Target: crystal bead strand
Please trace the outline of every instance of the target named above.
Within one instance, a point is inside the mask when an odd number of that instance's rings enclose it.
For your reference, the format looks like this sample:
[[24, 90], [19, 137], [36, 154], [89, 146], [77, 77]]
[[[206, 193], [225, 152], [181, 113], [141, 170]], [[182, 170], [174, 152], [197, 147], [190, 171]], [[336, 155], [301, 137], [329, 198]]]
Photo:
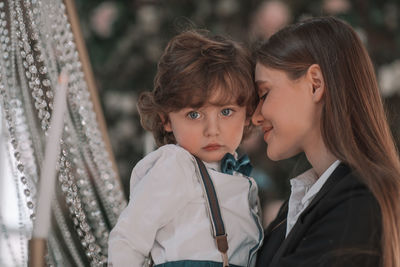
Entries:
[[[9, 161], [9, 165], [11, 168], [12, 177], [14, 178], [13, 181], [15, 187], [15, 191], [17, 199], [18, 213], [18, 226], [19, 246], [19, 250], [21, 262], [21, 266], [27, 265], [27, 241], [30, 237], [32, 226], [31, 222], [27, 216], [26, 211], [26, 207], [24, 207], [23, 201], [21, 196], [22, 194], [22, 190], [20, 186], [20, 182], [18, 179], [18, 171], [15, 164], [13, 164], [13, 157], [6, 157]], [[6, 149], [8, 152], [11, 151], [11, 146], [8, 142], [8, 145]], [[28, 206], [28, 209], [32, 209], [34, 206]]]
[[[101, 227], [96, 227], [95, 235], [99, 243], [104, 250], [106, 250], [107, 244], [108, 234], [108, 230], [106, 229], [104, 220], [101, 215], [101, 213], [94, 194], [91, 188], [88, 176], [87, 177], [87, 181], [80, 179], [79, 186], [85, 186], [82, 191], [82, 195], [85, 196], [82, 200], [83, 207], [88, 207], [92, 206], [92, 210], [88, 214], [88, 218], [93, 225], [98, 225]], [[61, 44], [60, 50], [65, 53], [61, 53], [61, 57], [65, 59], [69, 57], [74, 57], [78, 59], [76, 51], [74, 51], [75, 47], [72, 41], [72, 33], [63, 31], [66, 29], [70, 29], [69, 23], [67, 26], [62, 28], [59, 32], [61, 33], [59, 34], [56, 33], [51, 35], [55, 40], [59, 40]], [[83, 80], [83, 74], [80, 68], [80, 64], [78, 60], [75, 65], [79, 67], [75, 72], [70, 63], [66, 60], [65, 60], [70, 72], [70, 84], [79, 79]], [[80, 174], [83, 174], [83, 170], [86, 168], [79, 168]], [[50, 12], [50, 14], [56, 14], [56, 18], [60, 17], [54, 12]], [[74, 161], [82, 163], [82, 160], [76, 160], [74, 157]], [[56, 22], [51, 24], [54, 25], [60, 25]], [[73, 130], [71, 131], [74, 132], [73, 127], [69, 127]], [[75, 137], [73, 140], [79, 141]], [[51, 7], [57, 6], [52, 4]], [[84, 202], [88, 203], [86, 206]], [[89, 219], [93, 218], [93, 220]]]
[[[38, 112], [38, 116], [40, 121], [42, 130], [47, 131], [49, 125], [50, 117], [49, 106], [44, 96], [45, 92], [49, 90], [51, 83], [48, 78], [41, 80], [40, 77], [37, 64], [40, 64], [35, 61], [34, 55], [40, 56], [41, 55], [39, 46], [37, 41], [38, 37], [37, 34], [32, 34], [32, 37], [28, 36], [27, 30], [32, 27], [32, 21], [24, 21], [24, 17], [27, 18], [30, 16], [23, 16], [24, 14], [18, 0], [15, 3], [17, 19], [15, 22], [18, 25], [17, 32], [18, 43], [17, 50], [21, 56], [16, 58], [22, 61], [18, 65], [21, 69], [20, 74], [21, 86], [25, 86], [27, 83], [32, 92], [32, 96], [34, 100], [34, 105]], [[33, 44], [33, 50], [31, 47], [30, 40]], [[29, 80], [25, 82], [25, 76]], [[41, 69], [45, 66], [41, 65]]]
[[68, 206], [74, 225], [80, 239], [81, 243], [85, 250], [87, 257], [91, 260], [91, 264], [97, 265], [105, 262], [105, 257], [101, 255], [101, 249], [96, 243], [95, 237], [92, 233], [91, 228], [87, 221], [86, 217], [81, 204], [81, 199], [78, 193], [78, 189], [74, 181], [74, 177], [71, 171], [71, 163], [67, 157], [68, 154], [64, 143], [61, 146], [62, 155], [60, 158], [60, 167], [59, 180], [61, 183], [61, 189], [65, 196], [67, 206]]
[[[23, 185], [28, 208], [33, 210], [38, 173], [37, 162], [41, 162], [44, 136], [37, 131], [35, 122], [39, 121], [41, 129], [45, 131], [48, 127], [53, 92], [50, 86], [56, 82], [59, 69], [66, 67], [70, 76], [69, 102], [72, 119], [68, 125], [71, 133], [64, 133], [62, 155], [60, 159], [60, 184], [78, 236], [93, 267], [106, 263], [106, 250], [108, 231], [96, 193], [103, 206], [108, 220], [113, 226], [126, 203], [112, 167], [101, 135], [85, 81], [72, 33], [65, 12], [65, 7], [61, 1], [39, 0], [11, 0], [6, 3], [0, 1], [0, 39], [1, 51], [0, 90], [1, 100], [4, 104], [4, 113], [12, 146], [11, 150]], [[52, 255], [49, 259], [49, 263], [57, 265], [65, 255], [57, 246], [59, 242], [55, 237], [49, 246], [52, 250]], [[7, 13], [2, 14], [5, 5], [9, 8], [9, 29], [7, 29]], [[35, 109], [28, 107], [32, 100], [37, 112], [28, 112]], [[65, 237], [72, 234], [65, 225]], [[79, 150], [73, 148], [76, 143], [80, 145]], [[58, 225], [62, 228], [60, 219]], [[94, 230], [90, 225], [96, 225]], [[95, 188], [90, 180], [94, 181]], [[34, 218], [33, 212], [30, 218]]]
[[[94, 232], [96, 238], [104, 253], [106, 254], [107, 250], [108, 230], [104, 219], [100, 211], [101, 210], [93, 190], [89, 179], [89, 175], [81, 176], [86, 173], [84, 172], [85, 168], [82, 166], [79, 170], [78, 175], [80, 183], [78, 185], [79, 191], [83, 197], [82, 200], [82, 205], [85, 209], [88, 218], [91, 224], [98, 226]], [[60, 40], [61, 43], [66, 43], [70, 45], [63, 45], [70, 48], [74, 48], [74, 44], [68, 40], [72, 39], [72, 32], [66, 32], [63, 34], [54, 34], [56, 40]], [[73, 91], [71, 84], [73, 84], [77, 80], [79, 76], [83, 77], [83, 74], [79, 68], [78, 71], [74, 71], [74, 69], [70, 68], [70, 85], [69, 83], [70, 92]], [[72, 141], [73, 142], [69, 142], [71, 147], [72, 147], [74, 143], [83, 143], [78, 138], [75, 131], [76, 127], [72, 127], [72, 122], [70, 122], [70, 127], [67, 127], [72, 130], [70, 130]], [[60, 55], [65, 59], [73, 55], [77, 56], [76, 50], [74, 54], [72, 49], [64, 49], [61, 46], [60, 49], [66, 53]], [[77, 162], [81, 165], [85, 162], [87, 163], [88, 161], [79, 160], [74, 157], [72, 162]], [[79, 152], [74, 155], [81, 157]], [[66, 66], [70, 66], [72, 65], [66, 62]], [[53, 25], [57, 25], [57, 23], [53, 23]], [[68, 34], [68, 38], [64, 37]], [[50, 13], [54, 14], [53, 12]]]
[[77, 138], [76, 134], [72, 127], [72, 122], [69, 115], [66, 120], [67, 125], [64, 130], [66, 136], [65, 141], [66, 145], [70, 148], [68, 152], [73, 163], [75, 165], [73, 169], [76, 170], [77, 185], [79, 190], [79, 193], [82, 197], [82, 205], [92, 226], [93, 225], [97, 225], [94, 230], [94, 234], [98, 243], [102, 248], [103, 254], [107, 255], [107, 245], [109, 233], [109, 230], [107, 229], [105, 219], [100, 211], [101, 209], [97, 200], [92, 186], [90, 182], [89, 174], [88, 174], [84, 165], [84, 161], [81, 156], [78, 150], [74, 148], [73, 143], [76, 142]]
[[[96, 117], [88, 118], [82, 111], [86, 110], [86, 106], [91, 104], [89, 101], [89, 92], [87, 91], [86, 84], [83, 79], [83, 74], [80, 68], [79, 58], [77, 53], [73, 54], [66, 50], [64, 58], [66, 66], [69, 66], [69, 71], [72, 71], [80, 74], [76, 76], [76, 80], [72, 81], [70, 85], [71, 101], [72, 102], [71, 106], [72, 114], [74, 121], [80, 140], [83, 145], [82, 148], [84, 157], [94, 179], [96, 185], [99, 178], [98, 171], [94, 165], [89, 146], [84, 145], [90, 143], [89, 136], [85, 135], [83, 126], [87, 124], [88, 121], [96, 121]], [[64, 41], [64, 43], [59, 43], [60, 50], [63, 51], [66, 44], [70, 44], [71, 47], [73, 43], [73, 37], [71, 32], [66, 32], [65, 29], [70, 29], [70, 26], [65, 15], [65, 6], [61, 3], [62, 7], [56, 16], [55, 30], [56, 32], [53, 36], [64, 36], [64, 38], [60, 37], [59, 39]], [[113, 215], [107, 205], [105, 205], [106, 214], [109, 219]], [[97, 185], [96, 187], [102, 200], [106, 199], [101, 188], [100, 191]]]
[[[21, 173], [28, 173], [31, 178], [29, 183], [26, 184], [30, 187], [30, 189], [33, 201], [35, 199], [36, 191], [36, 184], [38, 181], [37, 177], [38, 169], [34, 160], [35, 158], [35, 154], [33, 148], [32, 141], [29, 134], [29, 129], [22, 102], [17, 99], [11, 99], [10, 102], [10, 106], [12, 110], [14, 116], [15, 122], [15, 128], [14, 132], [19, 144], [18, 149], [19, 152], [14, 152], [14, 156], [18, 161], [17, 166]], [[20, 181], [25, 184], [23, 180]]]
[[[19, 11], [19, 14], [22, 14], [22, 12], [19, 6], [17, 6], [17, 10]], [[25, 6], [28, 7], [29, 7], [29, 4], [28, 6], [27, 1], [25, 1]], [[31, 59], [33, 58], [28, 56], [30, 55], [26, 56], [27, 59]], [[32, 13], [27, 10], [27, 13], [32, 15]], [[35, 81], [38, 81], [38, 77], [36, 77]], [[30, 17], [32, 21], [32, 16], [30, 16]], [[99, 225], [103, 225], [102, 224], [104, 225], [105, 224], [103, 223]], [[21, 23], [21, 18], [19, 20]], [[32, 75], [31, 75], [32, 77], [34, 76]], [[25, 35], [26, 37], [26, 32]], [[32, 28], [34, 28], [33, 26]], [[38, 50], [37, 48], [36, 50]], [[42, 124], [43, 126], [43, 123]]]
[[[24, 5], [27, 11], [27, 13], [31, 22], [31, 27], [33, 32], [33, 36], [36, 36], [38, 47], [40, 49], [40, 53], [34, 58], [38, 63], [43, 64], [39, 69], [39, 73], [42, 75], [46, 75], [51, 82], [51, 84], [56, 84], [58, 77], [59, 73], [59, 69], [57, 67], [57, 61], [55, 53], [53, 53], [53, 36], [51, 36], [51, 21], [50, 17], [52, 16], [48, 11], [43, 5], [42, 1], [38, 0], [31, 0], [33, 1], [24, 0]], [[53, 99], [53, 92], [50, 87], [45, 96], [49, 99]], [[49, 108], [52, 109], [52, 102], [49, 102]], [[49, 81], [41, 81], [46, 84]]]
[[[5, 114], [6, 125], [8, 129], [8, 138], [10, 141], [11, 148], [10, 146], [9, 151], [10, 156], [14, 158], [14, 163], [10, 166], [16, 166], [20, 175], [14, 173], [15, 177], [19, 177], [20, 181], [23, 185], [24, 189], [23, 190], [25, 196], [26, 202], [26, 206], [31, 210], [30, 217], [33, 221], [35, 215], [34, 212], [34, 199], [36, 192], [36, 187], [32, 180], [25, 178], [29, 175], [24, 174], [24, 166], [21, 159], [21, 154], [18, 150], [17, 143], [15, 135], [15, 129], [12, 124], [16, 125], [13, 122], [12, 116], [10, 114], [10, 110], [6, 101], [7, 97], [4, 97], [6, 91], [0, 90], [2, 93], [0, 98], [3, 99], [2, 103], [4, 107], [3, 110]], [[0, 88], [3, 86], [0, 84]], [[19, 128], [18, 125], [16, 128]]]
[[[15, 66], [10, 63], [15, 62], [15, 42], [10, 42], [9, 32], [7, 29], [7, 21], [4, 2], [0, 2], [0, 13], [1, 51], [3, 56], [1, 61], [0, 80], [0, 92], [3, 109], [3, 113], [8, 131], [9, 139], [12, 146], [11, 153], [20, 174], [20, 179], [24, 186], [24, 193], [26, 197], [27, 206], [33, 208], [36, 192], [35, 178], [37, 177], [36, 166], [31, 148], [31, 141], [26, 134], [26, 121], [24, 116], [20, 111], [21, 102], [15, 97], [16, 79]], [[10, 2], [8, 15], [13, 19], [13, 6]], [[10, 26], [11, 32], [15, 31], [13, 23]], [[24, 140], [19, 140], [20, 135], [24, 137]], [[34, 212], [30, 216], [34, 219]], [[11, 99], [10, 95], [14, 96]]]
[[[0, 237], [0, 242], [4, 242], [9, 251], [9, 256], [12, 261], [14, 266], [17, 266], [17, 259], [15, 255], [15, 252], [11, 244], [10, 239], [10, 238], [7, 227], [4, 222], [2, 215], [3, 213], [1, 209], [0, 210], [0, 230], [1, 228]], [[4, 126], [4, 121], [1, 116], [0, 119], [0, 123], [2, 123], [0, 129], [3, 131], [5, 130], [3, 126]], [[1, 149], [6, 149], [6, 142], [5, 142], [1, 140], [0, 144], [5, 145], [1, 147], [0, 148]], [[0, 132], [0, 139], [2, 135], [4, 137], [5, 137], [5, 133], [4, 135], [3, 132]], [[0, 262], [3, 262], [2, 258], [0, 256]], [[1, 164], [2, 168], [3, 167], [5, 165]], [[2, 156], [1, 154], [0, 157]]]
[[[15, 123], [13, 127], [9, 127], [9, 135], [11, 147], [9, 147], [9, 153], [11, 157], [14, 156], [14, 162], [10, 166], [16, 166], [19, 174], [15, 173], [16, 177], [20, 177], [20, 181], [24, 187], [23, 191], [25, 198], [27, 206], [30, 212], [30, 218], [33, 220], [35, 217], [34, 203], [36, 198], [36, 175], [32, 172], [36, 172], [36, 166], [32, 166], [29, 168], [24, 167], [24, 163], [29, 161], [33, 156], [33, 152], [31, 146], [31, 142], [27, 133], [27, 129], [21, 109], [22, 108], [18, 106], [22, 104], [16, 100], [12, 100], [10, 106], [12, 107], [13, 113], [15, 120], [19, 123]], [[12, 119], [7, 121], [7, 123], [12, 123]], [[33, 177], [32, 179], [28, 179], [25, 177]], [[18, 142], [14, 142], [13, 140], [18, 140]], [[11, 115], [8, 119], [12, 118]], [[17, 144], [21, 144], [18, 147]], [[7, 113], [6, 118], [7, 120]]]
[[[17, 29], [19, 24], [17, 19], [14, 3], [14, 1], [9, 1], [9, 14], [11, 45], [11, 49], [10, 53], [11, 59], [11, 64], [6, 63], [6, 65], [10, 65], [12, 66], [7, 68], [6, 72], [11, 72], [11, 79], [8, 80], [8, 91], [10, 99], [9, 100], [14, 102], [18, 110], [22, 110], [22, 115], [20, 112], [19, 115], [20, 121], [17, 117], [16, 123], [28, 126], [28, 132], [25, 128], [26, 135], [30, 130], [31, 134], [28, 138], [36, 142], [31, 142], [24, 147], [30, 147], [33, 145], [42, 143], [38, 138], [38, 134], [34, 123], [35, 121], [31, 111], [31, 102], [28, 91], [24, 89], [26, 88], [26, 82], [19, 83], [17, 79], [17, 69], [20, 70], [20, 56], [18, 56], [19, 52], [19, 47], [22, 43], [18, 42], [17, 35], [21, 33]], [[32, 162], [34, 158], [27, 154], [25, 158], [29, 160], [25, 164], [28, 169], [36, 164], [27, 164]], [[40, 151], [37, 155], [39, 162], [41, 162]], [[20, 71], [20, 76], [24, 78], [25, 74]], [[26, 113], [23, 107], [28, 107]], [[37, 176], [30, 176], [33, 178]], [[39, 145], [34, 148], [40, 147]]]
[[[98, 128], [96, 117], [93, 108], [88, 90], [82, 74], [81, 67], [77, 53], [70, 53], [64, 58], [66, 64], [72, 70], [79, 73], [76, 82], [72, 83], [70, 89], [72, 102], [76, 102], [76, 104], [71, 106], [76, 108], [79, 106], [78, 112], [73, 113], [74, 122], [76, 126], [80, 125], [84, 135], [78, 133], [80, 138], [82, 138], [82, 144], [88, 144], [88, 150], [84, 151], [84, 155], [90, 169], [94, 177], [95, 185], [106, 212], [108, 220], [114, 225], [122, 209], [127, 205], [118, 183], [116, 181], [116, 176], [112, 168], [107, 151], [102, 140], [101, 132]], [[65, 14], [65, 6], [60, 2], [61, 8], [54, 11], [59, 13], [56, 17], [57, 21], [55, 29], [62, 34], [63, 30], [67, 39], [66, 42], [70, 47], [74, 47], [73, 36], [70, 31], [70, 27]], [[59, 44], [61, 51], [64, 44]], [[69, 31], [66, 33], [65, 29]]]
[[[51, 48], [51, 44], [49, 42], [46, 47], [44, 40], [51, 40], [50, 35], [49, 29], [43, 20], [39, 19], [48, 17], [43, 13], [40, 12], [41, 1], [34, 0], [34, 1], [24, 0], [24, 6], [30, 22], [30, 27], [32, 31], [32, 39], [37, 42], [37, 46], [39, 53], [35, 56], [36, 61], [43, 65], [38, 68], [40, 75], [47, 75], [52, 78], [53, 81], [56, 81], [58, 74], [56, 67], [56, 59], [52, 53], [47, 53], [47, 49]], [[44, 84], [45, 88], [49, 89], [46, 93], [46, 97], [48, 92], [51, 88], [45, 86], [50, 83], [44, 79], [41, 84]], [[54, 75], [50, 75], [47, 66], [52, 65], [53, 72], [51, 73]], [[48, 59], [50, 58], [51, 64]], [[48, 106], [52, 109], [51, 105]]]
[[[10, 256], [14, 266], [19, 266], [25, 264], [25, 249], [27, 237], [26, 230], [22, 222], [24, 215], [27, 215], [22, 211], [26, 211], [25, 210], [22, 203], [21, 196], [21, 192], [20, 190], [17, 171], [14, 164], [11, 163], [13, 158], [8, 156], [8, 164], [12, 169], [13, 185], [14, 183], [18, 207], [18, 227], [19, 247], [20, 257], [18, 257], [22, 263], [18, 264], [17, 262], [17, 258], [15, 255], [15, 247], [12, 246], [10, 242], [10, 237], [6, 226], [3, 221], [2, 215], [0, 212], [0, 225], [4, 238], [6, 244], [9, 250]], [[0, 148], [0, 149], [4, 149], [9, 153], [11, 144], [7, 141], [3, 143], [6, 145]], [[9, 140], [8, 132], [4, 131], [0, 133], [4, 139]], [[0, 122], [4, 125], [5, 121], [1, 118]], [[0, 128], [5, 130], [3, 126]]]
[[[23, 265], [27, 263], [27, 240], [30, 239], [30, 235], [27, 234], [31, 232], [28, 228], [28, 224], [23, 222], [24, 214], [23, 214], [25, 209], [24, 208], [23, 203], [21, 198], [20, 183], [17, 178], [19, 176], [16, 174], [14, 174], [15, 181], [14, 182], [16, 189], [17, 194], [18, 212], [18, 229], [19, 237], [20, 249], [21, 261]], [[28, 208], [33, 208], [33, 206], [29, 206]]]
[[80, 257], [77, 249], [75, 245], [70, 232], [68, 228], [63, 214], [59, 205], [58, 200], [54, 200], [52, 207], [52, 210], [58, 226], [67, 248], [74, 262], [73, 266], [82, 267], [84, 267], [84, 263], [83, 263], [81, 258]]
[[[15, 8], [17, 17], [14, 21], [16, 25], [17, 44], [17, 55], [22, 91], [24, 98], [24, 105], [27, 112], [29, 128], [31, 132], [31, 136], [34, 141], [33, 144], [35, 149], [37, 162], [43, 162], [44, 139], [43, 134], [39, 134], [38, 130], [35, 123], [38, 118], [41, 123], [41, 129], [44, 130], [48, 129], [50, 114], [49, 109], [52, 109], [52, 101], [53, 93], [50, 87], [51, 83], [47, 76], [47, 68], [44, 62], [43, 51], [47, 51], [42, 45], [37, 24], [33, 17], [34, 10], [37, 14], [37, 9], [32, 7], [29, 1], [23, 0], [24, 6], [21, 7], [19, 1], [15, 1]], [[29, 96], [29, 91], [27, 85], [32, 92], [32, 96], [35, 101], [34, 105], [37, 112], [29, 112], [34, 110], [31, 106], [31, 100]], [[53, 76], [57, 77], [57, 73]], [[36, 118], [33, 117], [36, 113]], [[48, 104], [46, 100], [47, 96]]]

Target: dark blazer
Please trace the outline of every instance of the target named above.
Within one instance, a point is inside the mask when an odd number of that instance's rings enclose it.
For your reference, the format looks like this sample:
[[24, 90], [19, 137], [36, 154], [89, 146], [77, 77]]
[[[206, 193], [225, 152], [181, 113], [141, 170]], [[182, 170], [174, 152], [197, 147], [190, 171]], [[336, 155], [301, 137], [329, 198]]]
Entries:
[[264, 242], [258, 254], [256, 267], [312, 267], [317, 266], [324, 267], [328, 266], [337, 267], [378, 267], [381, 259], [380, 247], [381, 227], [381, 215], [379, 206], [376, 199], [369, 190], [346, 165], [340, 164], [334, 171], [309, 205], [300, 216], [288, 236], [285, 239], [286, 230], [287, 202], [283, 204], [276, 218], [268, 227], [265, 232]]

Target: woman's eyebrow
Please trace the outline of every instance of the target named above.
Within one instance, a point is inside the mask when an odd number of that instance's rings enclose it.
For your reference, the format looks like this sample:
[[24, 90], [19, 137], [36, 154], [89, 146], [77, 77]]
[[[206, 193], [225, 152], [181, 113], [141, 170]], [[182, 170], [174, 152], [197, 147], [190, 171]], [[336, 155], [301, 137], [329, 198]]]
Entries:
[[264, 80], [257, 80], [259, 81], [255, 81], [257, 91], [261, 90], [261, 89], [269, 87], [268, 86], [268, 82]]
[[262, 85], [267, 84], [269, 83], [265, 80], [256, 80], [255, 82], [257, 86], [261, 86]]

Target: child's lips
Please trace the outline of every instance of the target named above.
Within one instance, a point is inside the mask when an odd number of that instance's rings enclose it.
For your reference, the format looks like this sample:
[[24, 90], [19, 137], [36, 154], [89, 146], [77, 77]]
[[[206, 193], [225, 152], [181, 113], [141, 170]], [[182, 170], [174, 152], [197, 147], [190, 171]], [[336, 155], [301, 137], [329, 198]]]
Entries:
[[213, 144], [209, 144], [202, 148], [205, 150], [208, 151], [213, 151], [218, 150], [222, 147], [221, 145], [216, 143], [211, 143]]

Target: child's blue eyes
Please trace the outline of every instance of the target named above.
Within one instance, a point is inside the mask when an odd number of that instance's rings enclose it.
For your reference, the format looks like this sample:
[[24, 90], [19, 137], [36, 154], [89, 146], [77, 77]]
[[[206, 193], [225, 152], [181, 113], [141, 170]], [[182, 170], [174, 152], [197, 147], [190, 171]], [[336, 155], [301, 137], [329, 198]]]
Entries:
[[223, 109], [221, 112], [222, 115], [225, 116], [230, 116], [232, 114], [233, 110], [229, 108], [225, 108], [227, 109]]
[[[197, 111], [189, 111], [186, 116], [190, 119], [195, 120], [200, 118], [201, 117], [201, 113]], [[226, 117], [231, 116], [234, 111], [230, 108], [225, 108], [221, 110], [220, 113], [223, 117]]]
[[192, 111], [188, 113], [187, 116], [191, 119], [196, 119], [200, 117], [200, 113], [196, 111]]

